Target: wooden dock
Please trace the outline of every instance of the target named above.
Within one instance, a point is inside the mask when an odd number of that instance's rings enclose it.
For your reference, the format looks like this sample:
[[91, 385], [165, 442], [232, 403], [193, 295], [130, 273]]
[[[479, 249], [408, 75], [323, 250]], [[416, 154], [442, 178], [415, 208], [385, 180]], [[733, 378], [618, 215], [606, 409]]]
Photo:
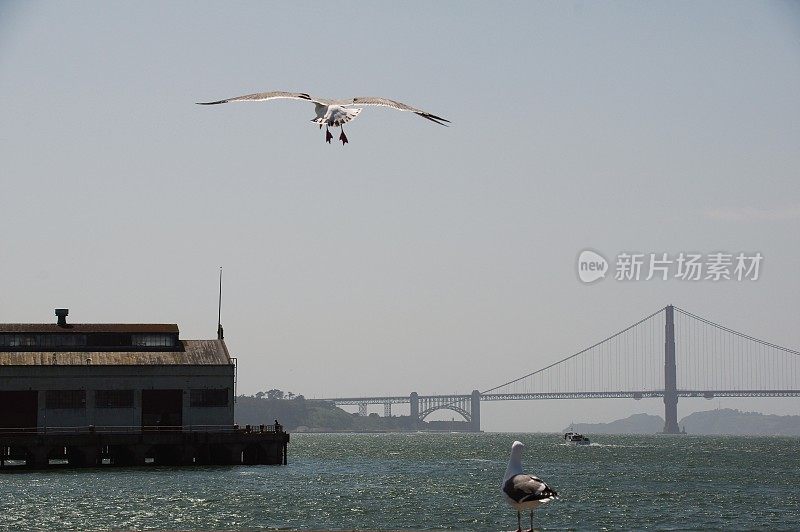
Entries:
[[99, 427], [75, 427], [60, 429], [48, 429], [47, 433], [34, 429], [0, 429], [0, 469], [63, 467], [90, 467], [164, 465], [177, 466], [202, 465], [283, 465], [287, 464], [287, 450], [289, 436], [280, 425], [262, 425], [253, 427]]

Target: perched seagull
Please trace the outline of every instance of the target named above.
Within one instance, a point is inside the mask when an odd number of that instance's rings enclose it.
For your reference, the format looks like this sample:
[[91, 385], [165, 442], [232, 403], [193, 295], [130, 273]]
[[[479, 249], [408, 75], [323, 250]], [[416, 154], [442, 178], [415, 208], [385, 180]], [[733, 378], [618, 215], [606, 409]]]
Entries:
[[280, 91], [275, 91], [245, 95], [211, 102], [196, 102], [200, 105], [213, 105], [231, 102], [250, 101], [264, 101], [276, 99], [292, 99], [309, 101], [315, 105], [316, 117], [311, 121], [319, 124], [320, 129], [324, 124], [326, 128], [326, 142], [330, 143], [333, 137], [328, 128], [333, 126], [342, 128], [339, 138], [343, 145], [348, 142], [342, 125], [358, 117], [364, 106], [381, 106], [403, 111], [409, 111], [438, 124], [446, 126], [449, 121], [445, 119], [399, 102], [384, 98], [374, 97], [358, 97], [346, 100], [332, 100], [313, 97], [305, 93], [296, 93]]
[[551, 488], [543, 481], [534, 475], [523, 474], [521, 461], [524, 444], [515, 440], [512, 445], [510, 457], [501, 488], [508, 504], [517, 510], [518, 526], [517, 532], [522, 532], [521, 525], [521, 511], [530, 509], [531, 532], [533, 529], [533, 510], [546, 503], [557, 498], [557, 492]]

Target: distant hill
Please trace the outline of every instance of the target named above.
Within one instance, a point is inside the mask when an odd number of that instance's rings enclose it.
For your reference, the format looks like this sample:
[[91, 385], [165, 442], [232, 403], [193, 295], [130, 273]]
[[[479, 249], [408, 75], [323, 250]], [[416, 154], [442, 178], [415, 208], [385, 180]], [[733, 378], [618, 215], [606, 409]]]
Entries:
[[680, 427], [685, 427], [687, 433], [698, 434], [719, 435], [723, 434], [734, 435], [775, 435], [800, 436], [800, 415], [790, 416], [767, 415], [755, 412], [744, 412], [733, 409], [720, 409], [693, 413], [679, 421]]
[[[659, 416], [655, 416], [642, 413], [633, 415], [627, 418], [618, 420], [608, 423], [577, 423], [573, 425], [571, 430], [581, 433], [604, 434], [654, 434], [662, 431], [664, 426], [664, 420]], [[562, 432], [567, 432], [571, 429], [567, 427]]]
[[[744, 412], [733, 409], [717, 409], [690, 414], [679, 421], [679, 426], [689, 434], [720, 435], [775, 435], [800, 436], [800, 416], [789, 416], [767, 415], [755, 412]], [[607, 423], [574, 423], [572, 430], [587, 434], [654, 434], [663, 431], [664, 421], [660, 416], [637, 414], [627, 418]], [[570, 431], [568, 426], [564, 431]]]

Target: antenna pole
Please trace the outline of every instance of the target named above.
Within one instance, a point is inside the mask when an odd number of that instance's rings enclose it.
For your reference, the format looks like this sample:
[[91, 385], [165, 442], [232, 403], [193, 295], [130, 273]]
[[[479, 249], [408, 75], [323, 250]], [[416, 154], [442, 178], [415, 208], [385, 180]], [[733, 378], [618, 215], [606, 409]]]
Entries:
[[219, 286], [218, 309], [218, 330], [217, 328], [218, 339], [222, 340], [224, 338], [222, 325], [221, 324], [221, 311], [222, 289], [222, 276], [223, 270], [221, 266], [219, 269]]

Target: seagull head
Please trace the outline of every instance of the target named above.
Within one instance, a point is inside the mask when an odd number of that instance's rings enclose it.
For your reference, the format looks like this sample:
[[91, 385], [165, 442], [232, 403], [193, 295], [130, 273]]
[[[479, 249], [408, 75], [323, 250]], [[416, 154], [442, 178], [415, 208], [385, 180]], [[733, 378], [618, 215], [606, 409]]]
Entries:
[[510, 478], [518, 474], [522, 474], [522, 453], [525, 445], [519, 441], [514, 441], [512, 445], [510, 457], [503, 480], [504, 483]]
[[512, 456], [521, 458], [524, 447], [525, 447], [523, 443], [519, 441], [514, 441], [511, 448], [511, 452]]

